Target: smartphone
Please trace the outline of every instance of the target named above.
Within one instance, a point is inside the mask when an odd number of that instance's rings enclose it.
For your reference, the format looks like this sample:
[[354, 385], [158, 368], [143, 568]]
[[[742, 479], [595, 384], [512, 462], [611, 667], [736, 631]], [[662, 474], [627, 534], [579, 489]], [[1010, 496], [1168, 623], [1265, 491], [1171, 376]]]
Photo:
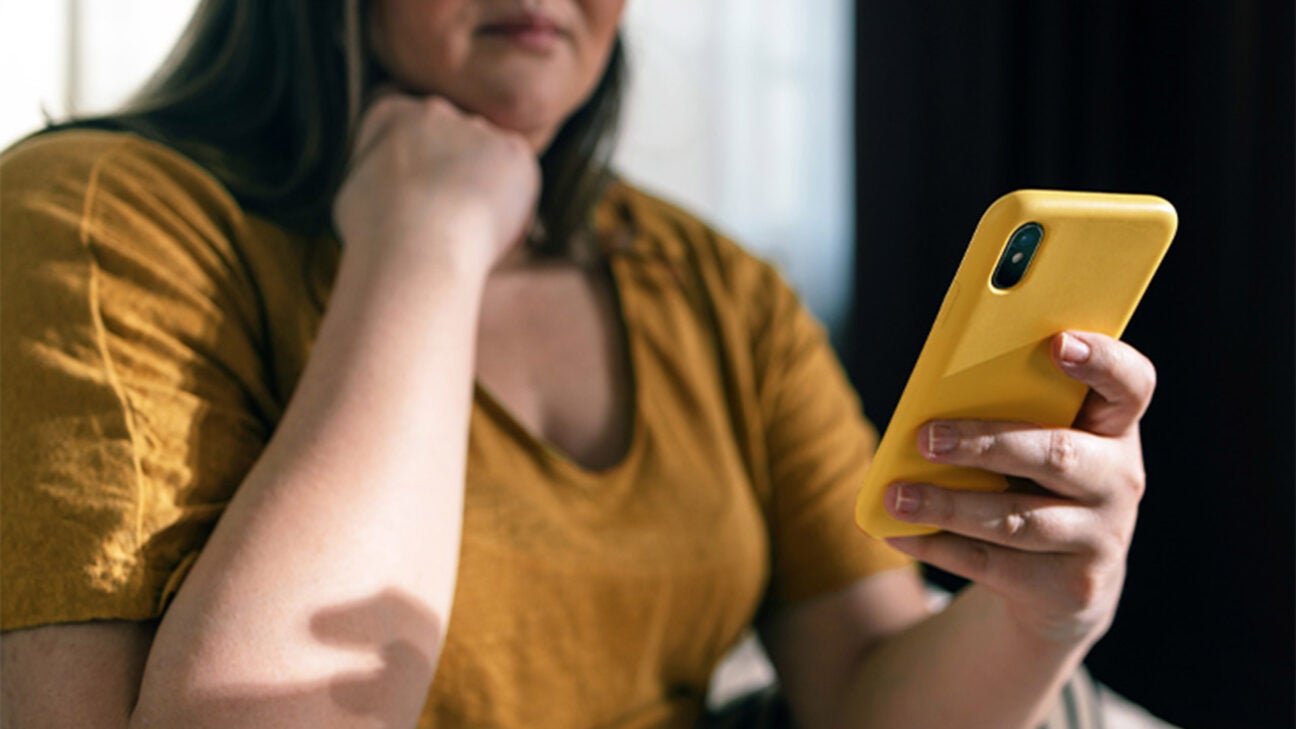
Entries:
[[857, 496], [855, 519], [861, 530], [877, 538], [932, 533], [935, 527], [894, 520], [883, 505], [886, 486], [895, 481], [922, 482], [966, 490], [1001, 491], [1009, 487], [1005, 476], [973, 468], [928, 463], [918, 452], [917, 441], [920, 426], [933, 419], [985, 419], [1029, 422], [1048, 427], [1067, 427], [1074, 421], [1088, 388], [1063, 374], [1050, 359], [1050, 338], [1065, 330], [1084, 330], [1120, 337], [1170, 244], [1177, 226], [1177, 215], [1171, 203], [1154, 196], [1021, 189], [999, 199], [988, 208], [977, 227]]

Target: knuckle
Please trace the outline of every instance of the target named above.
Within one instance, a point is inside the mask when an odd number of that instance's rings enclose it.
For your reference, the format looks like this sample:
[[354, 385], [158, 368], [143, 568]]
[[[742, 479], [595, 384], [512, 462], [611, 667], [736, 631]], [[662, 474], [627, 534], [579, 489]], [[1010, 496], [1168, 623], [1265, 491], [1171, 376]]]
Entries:
[[1103, 355], [1096, 363], [1096, 382], [1101, 384], [1108, 390], [1116, 392], [1123, 390], [1128, 390], [1128, 370], [1126, 352], [1120, 347], [1111, 347], [1106, 349]]
[[444, 97], [436, 95], [432, 95], [424, 98], [423, 102], [426, 109], [434, 111], [440, 111], [445, 112], [453, 109], [452, 104]]
[[464, 115], [457, 110], [450, 102], [440, 97], [432, 97], [423, 103], [422, 111], [426, 118], [431, 122], [438, 122], [445, 123], [451, 120], [464, 120]]
[[1156, 370], [1150, 359], [1137, 350], [1126, 345], [1111, 348], [1106, 369], [1109, 380], [1130, 399], [1136, 403], [1146, 406], [1155, 391], [1157, 380]]
[[1076, 570], [1070, 575], [1065, 588], [1068, 599], [1077, 610], [1085, 610], [1096, 604], [1102, 595], [1105, 581], [1097, 568], [1093, 566], [1086, 566]]
[[1127, 366], [1128, 355], [1129, 351], [1128, 346], [1114, 340], [1108, 341], [1106, 345], [1101, 348], [1105, 355], [1103, 358], [1104, 369], [1111, 373], [1122, 369]]
[[393, 94], [383, 94], [378, 96], [369, 103], [367, 111], [368, 115], [391, 113], [402, 106], [402, 98]]
[[1147, 484], [1147, 476], [1144, 468], [1140, 463], [1132, 472], [1129, 477], [1127, 489], [1130, 493], [1136, 502], [1141, 500], [1146, 492]]
[[1045, 455], [1044, 464], [1045, 468], [1052, 473], [1060, 475], [1066, 475], [1076, 471], [1079, 459], [1079, 454], [1074, 435], [1070, 432], [1065, 430], [1054, 430], [1050, 434]]
[[389, 118], [398, 113], [398, 108], [393, 100], [386, 98], [379, 98], [368, 107], [360, 122], [357, 132], [357, 138], [363, 139], [371, 137], [388, 122]]
[[996, 433], [991, 432], [976, 435], [971, 437], [966, 440], [968, 447], [972, 454], [978, 457], [986, 457], [991, 456], [1001, 450], [1002, 442]]
[[1015, 505], [997, 523], [998, 536], [1008, 543], [1026, 541], [1036, 529], [1035, 520], [1031, 511]]
[[1143, 357], [1143, 369], [1144, 371], [1143, 384], [1140, 390], [1141, 401], [1145, 404], [1150, 402], [1157, 386], [1158, 380], [1158, 374], [1155, 365], [1147, 358]]

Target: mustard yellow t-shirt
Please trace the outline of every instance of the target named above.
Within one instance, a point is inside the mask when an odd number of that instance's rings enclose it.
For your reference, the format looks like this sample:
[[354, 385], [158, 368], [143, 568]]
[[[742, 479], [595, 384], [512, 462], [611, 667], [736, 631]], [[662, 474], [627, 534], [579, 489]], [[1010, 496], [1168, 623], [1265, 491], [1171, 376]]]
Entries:
[[[609, 259], [628, 338], [635, 393], [633, 441], [625, 460], [603, 472], [588, 472], [530, 434], [478, 388], [473, 409], [460, 572], [448, 637], [420, 727], [688, 727], [698, 715], [712, 668], [764, 605], [808, 598], [908, 561], [852, 525], [852, 500], [875, 440], [821, 330], [773, 270], [682, 211], [621, 183], [609, 191], [596, 216], [599, 231], [628, 240]], [[74, 130], [31, 139], [0, 157], [2, 492], [0, 496], [0, 629], [104, 618], [140, 620], [159, 618], [233, 492], [273, 432], [307, 360], [341, 253], [335, 240], [297, 236], [247, 213], [203, 170], [166, 147], [125, 134]]]

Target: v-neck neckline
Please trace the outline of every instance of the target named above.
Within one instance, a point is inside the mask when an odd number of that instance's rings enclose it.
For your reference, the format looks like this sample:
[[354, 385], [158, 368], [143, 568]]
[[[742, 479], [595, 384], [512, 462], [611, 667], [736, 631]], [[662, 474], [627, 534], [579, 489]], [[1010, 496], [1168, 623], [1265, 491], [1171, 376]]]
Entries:
[[474, 375], [474, 401], [493, 417], [496, 423], [512, 433], [516, 440], [551, 467], [564, 472], [575, 480], [607, 480], [632, 469], [642, 450], [645, 434], [642, 365], [634, 321], [637, 314], [636, 305], [624, 284], [626, 276], [622, 269], [627, 263], [624, 257], [610, 254], [605, 263], [612, 295], [614, 311], [621, 329], [618, 338], [628, 372], [631, 410], [629, 439], [623, 452], [617, 460], [607, 467], [595, 468], [583, 464], [569, 452], [528, 428]]

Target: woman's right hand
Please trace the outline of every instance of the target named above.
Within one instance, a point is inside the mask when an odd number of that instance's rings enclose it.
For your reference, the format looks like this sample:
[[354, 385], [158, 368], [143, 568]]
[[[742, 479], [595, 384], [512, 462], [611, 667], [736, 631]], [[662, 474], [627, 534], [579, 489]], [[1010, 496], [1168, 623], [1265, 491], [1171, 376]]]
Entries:
[[457, 271], [484, 274], [522, 239], [533, 215], [540, 188], [540, 172], [536, 154], [522, 136], [499, 128], [484, 119], [464, 113], [444, 98], [387, 94], [372, 102], [362, 118], [348, 175], [335, 201], [333, 211], [336, 228], [347, 250], [399, 260], [405, 265], [450, 265]]

